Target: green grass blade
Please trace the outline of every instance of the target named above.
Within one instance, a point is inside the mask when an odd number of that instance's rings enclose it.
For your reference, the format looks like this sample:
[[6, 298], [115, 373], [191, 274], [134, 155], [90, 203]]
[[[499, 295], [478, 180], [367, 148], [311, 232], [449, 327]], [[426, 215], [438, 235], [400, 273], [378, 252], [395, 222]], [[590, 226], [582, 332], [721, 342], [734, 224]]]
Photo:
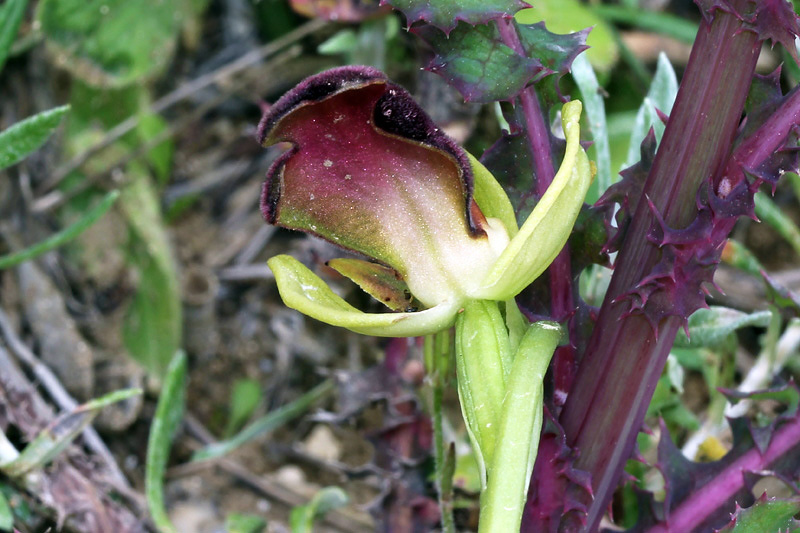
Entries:
[[585, 200], [589, 204], [593, 204], [612, 183], [610, 146], [604, 101], [597, 78], [591, 65], [585, 54], [581, 54], [573, 61], [571, 73], [580, 90], [593, 143], [590, 149], [590, 157], [594, 158], [597, 168], [597, 173]]
[[800, 228], [785, 214], [781, 210], [770, 197], [764, 193], [759, 191], [755, 196], [755, 213], [762, 221], [770, 226], [778, 232], [792, 247], [797, 254], [800, 255]]
[[44, 253], [59, 247], [75, 238], [99, 220], [111, 207], [119, 196], [119, 191], [111, 191], [93, 208], [77, 221], [48, 238], [30, 247], [0, 257], [0, 269], [8, 268], [34, 258]]
[[13, 43], [16, 36], [27, 6], [29, 0], [9, 0], [0, 10], [0, 70], [1, 72], [10, 52]]
[[333, 389], [333, 381], [325, 381], [299, 398], [269, 413], [263, 417], [253, 422], [232, 438], [212, 444], [194, 453], [191, 461], [198, 461], [207, 460], [222, 456], [230, 452], [253, 439], [270, 432], [303, 414], [313, 405], [327, 396]]
[[595, 5], [590, 8], [595, 14], [609, 21], [616, 23], [628, 24], [641, 29], [669, 36], [688, 44], [693, 43], [698, 30], [698, 25], [675, 16], [665, 13], [619, 6], [605, 5]]
[[678, 83], [675, 71], [664, 53], [659, 55], [658, 65], [647, 95], [637, 113], [631, 133], [626, 161], [622, 168], [627, 168], [639, 161], [641, 155], [640, 146], [652, 126], [654, 130], [657, 141], [660, 141], [666, 126], [657, 115], [656, 108], [669, 116], [678, 91]]
[[173, 437], [181, 422], [184, 412], [187, 365], [186, 355], [179, 351], [173, 358], [168, 368], [150, 431], [148, 442], [145, 477], [145, 490], [148, 507], [156, 527], [163, 533], [177, 533], [167, 514], [163, 496], [163, 480]]
[[25, 448], [16, 459], [0, 466], [0, 471], [12, 478], [18, 478], [33, 470], [42, 468], [68, 447], [71, 443], [92, 421], [103, 407], [129, 398], [142, 393], [141, 389], [126, 389], [113, 392], [102, 397], [90, 401], [72, 410], [61, 415], [37, 435]]
[[340, 487], [330, 486], [320, 490], [307, 505], [300, 506], [293, 508], [290, 514], [290, 527], [292, 533], [313, 533], [314, 527], [314, 522], [323, 517], [329, 512], [345, 505], [350, 501], [347, 495]]
[[15, 164], [43, 145], [57, 127], [70, 106], [61, 106], [35, 115], [13, 125], [0, 133], [0, 170]]

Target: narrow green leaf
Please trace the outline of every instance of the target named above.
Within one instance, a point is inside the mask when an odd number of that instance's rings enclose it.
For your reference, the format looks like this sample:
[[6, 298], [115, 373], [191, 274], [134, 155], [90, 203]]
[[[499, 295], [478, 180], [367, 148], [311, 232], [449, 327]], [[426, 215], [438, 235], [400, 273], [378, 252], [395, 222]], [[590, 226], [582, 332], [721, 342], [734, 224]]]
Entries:
[[16, 459], [0, 466], [0, 471], [11, 477], [19, 477], [33, 470], [43, 468], [72, 443], [75, 438], [90, 424], [103, 407], [129, 398], [142, 393], [141, 389], [127, 389], [114, 392], [93, 400], [57, 417], [54, 421], [39, 433], [25, 448]]
[[768, 195], [760, 191], [755, 194], [755, 213], [762, 221], [770, 226], [778, 232], [792, 247], [796, 254], [800, 255], [800, 229], [777, 205]]
[[133, 357], [154, 375], [162, 374], [175, 353], [181, 346], [182, 326], [182, 308], [177, 271], [172, 255], [169, 242], [160, 212], [159, 199], [147, 173], [137, 165], [129, 165], [128, 170], [131, 181], [121, 192], [119, 207], [125, 215], [131, 230], [131, 240], [128, 246], [128, 261], [138, 270], [139, 282], [136, 293], [124, 321], [123, 338], [126, 347]]
[[627, 7], [595, 4], [589, 9], [597, 15], [610, 21], [617, 23], [629, 24], [642, 29], [669, 36], [689, 44], [693, 43], [698, 30], [697, 24], [667, 13]]
[[769, 323], [772, 313], [768, 310], [759, 311], [749, 314], [736, 310], [719, 306], [714, 306], [709, 308], [696, 310], [688, 319], [689, 336], [688, 340], [683, 331], [679, 332], [673, 345], [677, 348], [693, 348], [718, 345], [729, 335], [738, 329], [750, 326], [766, 327]]
[[488, 484], [481, 497], [481, 509], [479, 527], [479, 533], [511, 532], [519, 530], [530, 478], [538, 449], [539, 437], [543, 420], [543, 381], [549, 362], [561, 336], [560, 326], [551, 322], [540, 322], [531, 325], [521, 342], [511, 370], [497, 430], [497, 443], [488, 476]]
[[266, 527], [267, 524], [265, 520], [258, 516], [238, 513], [234, 513], [227, 516], [226, 520], [225, 529], [226, 533], [262, 533]]
[[594, 156], [597, 169], [597, 173], [587, 195], [586, 202], [592, 205], [612, 183], [610, 146], [604, 101], [597, 78], [586, 54], [581, 54], [573, 61], [571, 73], [580, 90], [593, 143], [589, 153]]
[[225, 434], [229, 436], [243, 425], [251, 415], [260, 402], [262, 397], [261, 385], [257, 380], [251, 379], [239, 379], [234, 384], [231, 395], [230, 408], [230, 415], [227, 428]]
[[111, 207], [119, 196], [119, 191], [111, 191], [94, 207], [85, 214], [77, 221], [48, 238], [28, 248], [15, 252], [0, 257], [0, 269], [8, 268], [38, 256], [63, 245], [78, 236], [100, 219]]
[[61, 106], [35, 115], [13, 125], [0, 133], [0, 170], [16, 164], [43, 145], [57, 127], [68, 110], [70, 106]]
[[271, 432], [305, 413], [312, 406], [326, 397], [333, 389], [333, 382], [325, 381], [310, 391], [293, 401], [271, 412], [265, 416], [253, 422], [232, 438], [212, 444], [194, 453], [191, 461], [199, 461], [211, 459], [225, 455], [244, 444], [256, 438]]
[[174, 356], [167, 369], [161, 393], [149, 434], [145, 473], [145, 493], [150, 513], [157, 528], [163, 533], [177, 533], [168, 516], [164, 502], [163, 487], [164, 475], [173, 438], [182, 420], [185, 406], [185, 394], [187, 367], [187, 359], [185, 354], [179, 351]]
[[0, 6], [0, 72], [2, 71], [7, 58], [9, 54], [28, 4], [28, 0], [9, 0], [2, 6]]
[[14, 520], [13, 511], [9, 502], [5, 495], [0, 491], [0, 530], [5, 531], [11, 531], [14, 525]]
[[293, 508], [290, 514], [290, 528], [292, 533], [313, 533], [314, 522], [319, 519], [332, 510], [342, 507], [348, 503], [349, 499], [346, 493], [340, 487], [325, 487], [318, 492], [309, 504]]
[[622, 168], [627, 168], [639, 161], [640, 157], [640, 146], [652, 126], [656, 135], [657, 142], [659, 143], [665, 129], [665, 125], [658, 116], [656, 108], [669, 116], [678, 90], [677, 77], [666, 55], [661, 53], [658, 60], [658, 65], [647, 96], [638, 110], [629, 141], [627, 158]]

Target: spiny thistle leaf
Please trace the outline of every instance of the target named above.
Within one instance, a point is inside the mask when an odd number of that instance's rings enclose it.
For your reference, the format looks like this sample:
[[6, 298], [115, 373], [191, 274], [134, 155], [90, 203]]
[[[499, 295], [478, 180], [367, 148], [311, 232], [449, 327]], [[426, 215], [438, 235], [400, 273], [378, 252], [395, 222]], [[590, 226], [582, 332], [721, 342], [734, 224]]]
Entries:
[[[745, 418], [736, 418], [729, 421], [733, 435], [733, 448], [718, 461], [698, 463], [687, 459], [673, 443], [663, 422], [661, 426], [661, 438], [658, 449], [658, 468], [664, 476], [666, 494], [663, 502], [655, 502], [650, 495], [648, 501], [640, 502], [640, 515], [638, 523], [629, 532], [680, 531], [711, 531], [731, 524], [731, 515], [737, 516], [742, 507], [748, 507], [756, 503], [752, 491], [756, 482], [765, 477], [774, 477], [784, 482], [793, 490], [800, 474], [800, 417], [796, 412], [798, 393], [796, 386], [790, 385], [772, 390], [739, 395], [751, 399], [767, 398], [780, 402], [789, 400], [789, 413], [779, 416], [769, 428], [769, 435], [763, 449], [759, 449], [753, 439], [752, 424]], [[761, 529], [757, 531], [777, 531], [774, 529]]]
[[766, 492], [753, 505], [747, 508], [737, 507], [730, 523], [719, 531], [719, 533], [754, 533], [794, 531], [800, 524], [794, 517], [800, 510], [800, 501], [797, 497], [789, 499], [768, 498]]
[[430, 44], [437, 53], [436, 57], [426, 66], [427, 70], [439, 74], [461, 93], [468, 102], [486, 103], [491, 101], [511, 99], [522, 91], [528, 83], [545, 70], [542, 64], [536, 57], [525, 57], [517, 53], [502, 42], [496, 24], [472, 26], [463, 22], [458, 24], [449, 36], [431, 26], [421, 26], [412, 30]]
[[770, 41], [773, 48], [776, 43], [780, 43], [790, 55], [794, 58], [795, 62], [800, 63], [795, 45], [795, 38], [800, 32], [798, 25], [798, 17], [790, 1], [784, 0], [757, 0], [752, 22], [746, 22], [745, 27], [754, 30], [758, 35], [760, 40]]
[[544, 22], [530, 25], [512, 23], [519, 37], [524, 54], [517, 53], [504, 43], [496, 25], [492, 23], [473, 27], [465, 23], [460, 23], [448, 35], [430, 26], [421, 26], [412, 30], [429, 43], [437, 54], [428, 66], [428, 70], [438, 73], [463, 94], [466, 100], [482, 103], [500, 100], [510, 100], [519, 94], [527, 85], [551, 74], [563, 75], [569, 71], [572, 62], [577, 55], [587, 48], [585, 44], [589, 29], [570, 34], [560, 35], [547, 31]]
[[406, 15], [408, 27], [418, 21], [425, 21], [438, 28], [447, 34], [454, 29], [460, 20], [472, 25], [486, 23], [496, 18], [509, 17], [521, 9], [529, 6], [525, 1], [517, 0], [382, 0]]

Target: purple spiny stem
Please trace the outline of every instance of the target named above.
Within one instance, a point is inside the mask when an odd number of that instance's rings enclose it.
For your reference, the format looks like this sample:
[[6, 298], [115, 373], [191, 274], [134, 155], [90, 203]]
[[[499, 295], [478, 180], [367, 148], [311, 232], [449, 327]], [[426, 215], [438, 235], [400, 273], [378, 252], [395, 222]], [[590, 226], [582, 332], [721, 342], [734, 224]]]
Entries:
[[[655, 217], [647, 201], [640, 201], [617, 260], [616, 268], [589, 345], [560, 418], [569, 445], [580, 451], [576, 467], [590, 473], [594, 497], [589, 504], [584, 531], [594, 531], [607, 508], [626, 462], [630, 456], [652, 395], [677, 331], [685, 321], [686, 316], [670, 316], [670, 309], [644, 308], [644, 314], [631, 314], [633, 304], [628, 298], [651, 274], [665, 252], [650, 239]], [[671, 228], [685, 228], [697, 215], [696, 193], [709, 178], [722, 170], [728, 158], [754, 71], [760, 45], [755, 33], [742, 31], [742, 21], [732, 14], [717, 10], [711, 23], [701, 25], [673, 111], [644, 189], [645, 198], [649, 198]], [[698, 297], [685, 286], [682, 298]], [[746, 0], [732, 1], [739, 10], [748, 4]]]
[[[529, 147], [534, 165], [536, 194], [540, 199], [551, 184], [555, 174], [550, 145], [550, 135], [548, 125], [539, 103], [538, 97], [533, 86], [529, 86], [519, 95], [519, 102], [522, 107]], [[551, 315], [553, 319], [560, 322], [569, 318], [574, 311], [569, 250], [564, 247], [549, 268], [549, 275], [551, 295]], [[575, 364], [575, 349], [571, 344], [557, 348], [553, 358], [553, 368], [556, 398], [565, 398], [573, 380]], [[499, 31], [504, 43], [521, 55], [526, 55], [514, 25], [513, 17], [497, 19]]]

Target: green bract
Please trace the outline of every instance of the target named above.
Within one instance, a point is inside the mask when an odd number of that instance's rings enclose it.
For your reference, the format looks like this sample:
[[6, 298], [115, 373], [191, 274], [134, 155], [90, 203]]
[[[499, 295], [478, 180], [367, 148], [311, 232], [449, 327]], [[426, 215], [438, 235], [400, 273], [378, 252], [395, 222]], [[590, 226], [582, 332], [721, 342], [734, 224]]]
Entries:
[[509, 300], [542, 273], [565, 244], [592, 178], [590, 163], [579, 143], [580, 101], [566, 103], [561, 114], [567, 145], [564, 161], [553, 182], [523, 226], [518, 230], [510, 201], [492, 175], [442, 133], [403, 89], [387, 80], [381, 72], [365, 67], [344, 67], [313, 76], [278, 101], [263, 118], [258, 133], [264, 146], [286, 141], [294, 145], [275, 161], [268, 174], [262, 197], [262, 212], [269, 223], [311, 233], [370, 258], [374, 263], [356, 259], [338, 260], [330, 265], [398, 313], [363, 313], [336, 295], [321, 279], [292, 257], [278, 256], [268, 261], [283, 299], [288, 306], [326, 323], [377, 336], [416, 336], [439, 331], [452, 325], [456, 315], [468, 300]]

